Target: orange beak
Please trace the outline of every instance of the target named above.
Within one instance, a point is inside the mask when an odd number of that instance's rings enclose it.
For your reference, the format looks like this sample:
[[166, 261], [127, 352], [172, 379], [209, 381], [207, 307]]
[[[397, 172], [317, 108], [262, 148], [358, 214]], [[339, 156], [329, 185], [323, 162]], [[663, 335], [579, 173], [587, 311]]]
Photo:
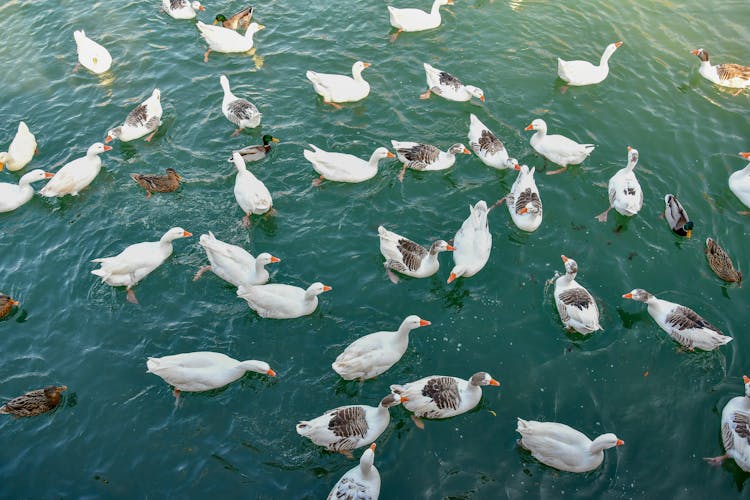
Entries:
[[427, 326], [431, 325], [431, 322], [427, 320], [421, 319], [420, 320], [420, 327]]
[[409, 400], [409, 398], [404, 396], [400, 396], [402, 397], [400, 398], [402, 403], [404, 402], [408, 402]]
[[105, 139], [105, 143], [108, 143], [112, 141], [114, 139], [109, 135], [107, 135]]
[[463, 149], [463, 154], [471, 155], [471, 151], [466, 148]]
[[517, 214], [521, 215], [526, 213], [528, 212], [528, 208], [524, 207], [517, 212]]
[[516, 163], [513, 168], [514, 168], [514, 170], [520, 171], [521, 169], [520, 165]]
[[565, 255], [561, 255], [561, 258], [564, 263], [568, 261], [569, 260]]
[[107, 151], [109, 151], [113, 149], [111, 146], [105, 145], [103, 149], [104, 149], [105, 153]]
[[533, 130], [533, 126], [534, 125], [530, 124], [523, 130], [530, 131], [528, 130]]
[[619, 41], [615, 43], [615, 45], [618, 49], [623, 43], [622, 41]]
[[619, 439], [616, 442], [616, 446], [620, 446], [625, 444], [623, 440]]
[[325, 285], [323, 287], [323, 291], [326, 292], [332, 290], [332, 287]]
[[456, 273], [451, 273], [447, 281], [447, 283], [450, 283], [456, 279], [458, 277], [454, 274]]
[[[743, 375], [743, 382], [746, 384], [750, 383], [750, 377]], [[18, 304], [17, 301], [16, 304]]]
[[447, 245], [446, 248], [446, 250], [450, 251], [454, 251], [455, 249], [456, 248], [451, 245]]
[[373, 442], [370, 446], [370, 450], [372, 450], [374, 452], [376, 448], [376, 444], [374, 443]]
[[483, 94], [481, 97], [480, 95], [480, 100], [483, 102], [485, 102], [485, 97]]
[[629, 152], [633, 149], [631, 148], [633, 147], [627, 146], [627, 151]]
[[364, 68], [367, 68], [371, 66], [371, 63], [364, 62], [363, 64]]
[[750, 159], [750, 152], [740, 152], [739, 155], [746, 159]]
[[393, 158], [397, 155], [395, 155], [391, 152], [389, 150], [386, 156], [389, 158]]
[[267, 374], [268, 375], [274, 377], [276, 376], [276, 372], [272, 369], [268, 368], [270, 369], [266, 372]]
[[193, 236], [193, 234], [187, 231], [184, 231], [183, 233], [183, 237], [189, 237]]
[[633, 297], [632, 293], [627, 293], [622, 295], [622, 298], [630, 299], [634, 298]]
[[12, 306], [19, 306], [20, 304], [20, 302], [12, 299], [11, 298], [10, 302]]
[[490, 380], [490, 385], [493, 386], [500, 386], [500, 384], [497, 380], [493, 379]]
[[202, 4], [199, 8], [199, 11], [205, 11], [205, 8]]
[[271, 263], [277, 263], [281, 261], [282, 260], [276, 257], [272, 256], [271, 257]]
[[690, 53], [693, 55], [699, 55], [699, 51], [697, 50], [692, 50]]
[[54, 177], [55, 174], [53, 173], [45, 172], [44, 175], [45, 178], [50, 178]]

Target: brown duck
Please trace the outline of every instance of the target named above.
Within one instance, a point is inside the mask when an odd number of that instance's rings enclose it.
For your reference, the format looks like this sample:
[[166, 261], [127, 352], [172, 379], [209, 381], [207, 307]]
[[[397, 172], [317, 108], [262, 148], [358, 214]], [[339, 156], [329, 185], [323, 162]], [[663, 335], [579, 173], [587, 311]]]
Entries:
[[731, 259], [724, 249], [717, 244], [711, 237], [706, 239], [706, 248], [705, 252], [710, 266], [716, 275], [723, 280], [729, 282], [736, 282], [741, 285], [742, 273], [734, 268]]
[[17, 417], [29, 417], [39, 415], [55, 408], [61, 401], [61, 393], [68, 388], [65, 386], [49, 386], [42, 389], [35, 390], [13, 399], [0, 408], [0, 414], [11, 414]]
[[171, 192], [177, 190], [180, 186], [181, 176], [172, 168], [167, 168], [165, 176], [159, 175], [131, 174], [132, 179], [147, 191], [147, 198], [150, 198], [152, 192]]
[[0, 293], [0, 319], [8, 315], [14, 306], [21, 304], [10, 297], [4, 294]]

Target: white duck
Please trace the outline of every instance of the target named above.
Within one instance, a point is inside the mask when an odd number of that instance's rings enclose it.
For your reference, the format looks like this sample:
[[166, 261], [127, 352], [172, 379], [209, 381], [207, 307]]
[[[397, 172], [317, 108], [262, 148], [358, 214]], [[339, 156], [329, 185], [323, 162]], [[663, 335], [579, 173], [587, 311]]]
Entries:
[[398, 176], [399, 180], [403, 181], [404, 174], [407, 168], [422, 171], [431, 171], [444, 170], [453, 166], [456, 158], [455, 154], [472, 154], [463, 144], [458, 143], [453, 145], [445, 152], [432, 145], [428, 144], [412, 142], [401, 142], [393, 140], [391, 142], [397, 157], [403, 163], [403, 167]]
[[7, 152], [0, 152], [0, 171], [5, 165], [9, 171], [17, 171], [21, 169], [32, 160], [37, 151], [37, 143], [35, 137], [30, 131], [25, 122], [21, 121], [18, 126], [16, 134], [9, 147]]
[[198, 1], [182, 0], [162, 0], [162, 8], [167, 14], [176, 19], [192, 19], [196, 17], [196, 11], [204, 11], [205, 7]]
[[222, 279], [239, 288], [241, 286], [262, 285], [267, 283], [269, 279], [269, 273], [264, 267], [271, 263], [279, 263], [280, 259], [265, 252], [260, 254], [256, 258], [239, 246], [230, 244], [217, 239], [211, 231], [200, 236], [199, 243], [204, 249], [211, 265], [201, 267], [194, 277], [195, 282], [204, 272], [211, 271]]
[[382, 225], [377, 228], [380, 240], [380, 252], [386, 259], [384, 266], [388, 271], [391, 282], [398, 283], [398, 278], [390, 272], [392, 270], [411, 277], [420, 278], [431, 276], [437, 272], [439, 268], [438, 253], [445, 251], [453, 251], [454, 247], [443, 240], [436, 240], [428, 249], [396, 233], [387, 230]]
[[221, 26], [208, 25], [198, 20], [196, 25], [207, 43], [210, 46], [204, 54], [204, 62], [208, 62], [209, 55], [211, 51], [226, 53], [250, 52], [253, 48], [254, 44], [253, 35], [264, 28], [266, 26], [253, 22], [249, 25], [244, 35], [242, 35], [233, 29], [225, 28]]
[[261, 215], [272, 211], [273, 200], [269, 191], [265, 185], [247, 169], [244, 160], [239, 152], [233, 151], [233, 160], [238, 172], [236, 176], [234, 190], [235, 199], [246, 215], [242, 220], [244, 228], [250, 225], [250, 214]]
[[123, 142], [134, 140], [151, 133], [144, 141], [149, 142], [153, 137], [161, 123], [161, 119], [163, 111], [160, 101], [160, 90], [157, 88], [152, 91], [151, 96], [131, 111], [126, 118], [123, 124], [108, 131], [104, 143], [108, 143], [114, 139], [118, 139]]
[[371, 179], [377, 174], [379, 161], [384, 158], [392, 158], [396, 156], [384, 147], [377, 148], [372, 154], [368, 162], [352, 155], [325, 151], [310, 143], [309, 147], [313, 150], [303, 150], [304, 157], [311, 162], [314, 169], [320, 174], [320, 178], [315, 180], [313, 184], [318, 185], [325, 179], [340, 182], [358, 183]]
[[388, 5], [389, 16], [391, 25], [399, 31], [391, 36], [390, 41], [393, 42], [402, 31], [413, 32], [427, 30], [439, 27], [441, 23], [441, 16], [438, 8], [444, 5], [453, 5], [453, 0], [434, 0], [430, 13], [414, 8], [408, 8], [398, 9]]
[[296, 426], [296, 430], [299, 435], [309, 438], [313, 443], [322, 446], [331, 451], [341, 452], [350, 455], [349, 451], [372, 443], [379, 437], [389, 424], [390, 419], [389, 408], [406, 401], [406, 399], [396, 394], [390, 394], [382, 399], [377, 407], [366, 405], [348, 405], [329, 410], [322, 415], [309, 421], [300, 421]]
[[633, 171], [633, 170], [639, 159], [639, 155], [637, 150], [628, 146], [628, 162], [626, 167], [620, 170], [609, 180], [608, 187], [608, 192], [610, 205], [608, 209], [595, 217], [602, 222], [606, 222], [608, 213], [613, 207], [619, 213], [625, 216], [632, 216], [636, 214], [641, 210], [643, 203], [643, 194], [642, 189]]
[[614, 434], [610, 433], [602, 434], [592, 441], [584, 434], [564, 424], [553, 422], [526, 421], [518, 417], [517, 431], [523, 437], [518, 441], [519, 445], [531, 452], [532, 456], [544, 464], [557, 469], [569, 472], [581, 473], [593, 470], [600, 466], [604, 457], [603, 450], [625, 444]]
[[373, 442], [368, 449], [363, 453], [360, 459], [359, 465], [351, 469], [344, 474], [334, 486], [328, 495], [327, 500], [377, 500], [379, 496], [381, 481], [379, 473], [377, 469], [374, 465], [374, 453], [377, 445]]
[[584, 335], [603, 329], [599, 323], [599, 313], [597, 305], [592, 295], [575, 280], [578, 269], [576, 261], [561, 255], [567, 273], [555, 279], [554, 297], [560, 318], [567, 330], [574, 330]]
[[[750, 207], [750, 162], [743, 169], [733, 172], [730, 176], [728, 182], [730, 189], [740, 200], [744, 204], [748, 207]], [[747, 160], [750, 160], [750, 152], [740, 152], [740, 156]], [[743, 211], [742, 214], [746, 215], [750, 215], [750, 212]]]
[[727, 458], [734, 459], [738, 466], [745, 472], [750, 472], [750, 377], [743, 375], [743, 381], [745, 388], [745, 395], [732, 398], [723, 408], [721, 420], [722, 439], [725, 451], [725, 455], [703, 459], [713, 465], [719, 465]]
[[456, 77], [444, 71], [437, 69], [424, 62], [424, 67], [426, 75], [427, 89], [424, 93], [420, 95], [420, 99], [428, 99], [432, 92], [448, 100], [461, 102], [468, 101], [473, 97], [479, 98], [483, 103], [485, 100], [484, 93], [480, 88], [470, 85], [465, 85]]
[[224, 75], [220, 75], [220, 83], [224, 92], [222, 103], [222, 112], [227, 119], [238, 127], [231, 136], [236, 136], [245, 128], [254, 128], [260, 125], [262, 115], [254, 104], [243, 98], [236, 97], [231, 91], [228, 78]]
[[283, 319], [290, 319], [312, 314], [318, 306], [318, 295], [331, 290], [332, 288], [319, 282], [314, 282], [306, 290], [298, 287], [282, 284], [270, 284], [246, 287], [242, 286], [238, 288], [237, 295], [246, 300], [250, 308], [257, 312], [259, 316], [266, 318]]
[[369, 94], [370, 90], [370, 86], [368, 82], [364, 80], [361, 73], [366, 68], [371, 67], [370, 63], [358, 61], [352, 65], [352, 77], [336, 74], [319, 73], [309, 70], [306, 73], [307, 79], [311, 82], [316, 93], [323, 97], [324, 103], [329, 104], [338, 109], [342, 108], [336, 103], [349, 102], [355, 102], [366, 98]]
[[600, 59], [599, 65], [596, 66], [587, 61], [580, 60], [566, 61], [558, 58], [558, 76], [569, 85], [576, 86], [581, 86], [600, 83], [608, 76], [609, 68], [608, 62], [610, 58], [623, 42], [610, 43], [605, 49]]
[[469, 380], [448, 376], [432, 376], [402, 385], [391, 385], [389, 389], [407, 401], [403, 406], [413, 414], [412, 419], [419, 428], [425, 428], [420, 418], [443, 419], [466, 413], [476, 407], [482, 396], [481, 386], [500, 386], [499, 382], [492, 378], [488, 372], [477, 372]]
[[514, 158], [509, 158], [509, 155], [503, 143], [472, 113], [470, 116], [470, 127], [468, 136], [470, 147], [485, 165], [498, 169], [504, 169], [515, 168], [517, 164]]
[[250, 371], [268, 375], [273, 377], [277, 375], [266, 362], [254, 360], [239, 361], [221, 353], [206, 351], [184, 353], [157, 358], [149, 357], [147, 361], [147, 373], [152, 373], [160, 377], [174, 388], [176, 398], [181, 391], [190, 392], [201, 392], [221, 388], [241, 378], [245, 373]]
[[127, 290], [127, 300], [133, 303], [138, 303], [134, 293], [131, 288], [137, 284], [144, 278], [163, 263], [173, 252], [172, 242], [176, 239], [193, 236], [192, 234], [179, 227], [173, 227], [164, 234], [158, 242], [143, 242], [134, 244], [127, 247], [117, 256], [94, 259], [90, 262], [100, 263], [100, 268], [90, 272], [102, 278], [102, 281], [112, 286], [125, 286]]
[[513, 184], [510, 192], [505, 198], [510, 215], [515, 225], [520, 229], [524, 231], [531, 232], [535, 231], [540, 225], [542, 221], [543, 209], [538, 189], [534, 180], [535, 166], [529, 170], [527, 165], [518, 166], [519, 173]]
[[85, 188], [93, 181], [100, 171], [102, 162], [98, 155], [112, 149], [112, 147], [98, 142], [90, 146], [87, 152], [86, 156], [73, 160], [67, 163], [54, 175], [53, 179], [40, 190], [40, 195], [47, 197], [61, 197], [69, 194], [73, 196], [77, 196], [79, 192]]
[[732, 337], [726, 336], [719, 330], [691, 309], [682, 305], [660, 299], [642, 289], [635, 289], [622, 296], [625, 298], [643, 302], [648, 305], [648, 313], [660, 327], [674, 340], [691, 351], [698, 349], [706, 351], [711, 351], [732, 341]]
[[699, 72], [702, 76], [712, 82], [721, 86], [738, 89], [737, 93], [750, 86], [750, 67], [745, 66], [733, 63], [727, 63], [714, 66], [709, 62], [709, 53], [705, 50], [700, 48], [691, 51], [691, 54], [696, 55], [701, 61]]
[[475, 206], [469, 205], [470, 213], [469, 217], [465, 220], [455, 236], [453, 245], [455, 249], [453, 255], [455, 264], [447, 282], [450, 283], [459, 277], [468, 277], [472, 276], [481, 270], [489, 259], [492, 243], [492, 237], [488, 227], [488, 206], [484, 200], [480, 200]]
[[411, 315], [404, 319], [397, 331], [380, 331], [363, 336], [353, 342], [339, 355], [331, 366], [344, 380], [352, 380], [357, 379], [364, 380], [373, 378], [385, 372], [400, 360], [408, 347], [409, 333], [414, 329], [430, 325], [430, 321], [425, 320], [415, 315]]
[[536, 133], [530, 138], [530, 143], [537, 153], [549, 160], [562, 166], [562, 168], [551, 172], [547, 172], [548, 176], [565, 171], [568, 165], [573, 165], [582, 163], [595, 148], [593, 144], [581, 144], [561, 135], [547, 135], [547, 126], [545, 121], [541, 119], [535, 119], [524, 130], [536, 130]]
[[79, 66], [83, 66], [94, 73], [99, 74], [106, 72], [110, 69], [112, 62], [112, 58], [108, 50], [101, 45], [87, 37], [82, 29], [74, 32], [74, 38], [77, 46], [78, 62], [73, 72], [78, 70]]
[[31, 183], [46, 179], [52, 178], [54, 174], [38, 169], [29, 172], [22, 176], [17, 185], [10, 183], [0, 183], [0, 213], [13, 211], [29, 201], [33, 197], [34, 191]]

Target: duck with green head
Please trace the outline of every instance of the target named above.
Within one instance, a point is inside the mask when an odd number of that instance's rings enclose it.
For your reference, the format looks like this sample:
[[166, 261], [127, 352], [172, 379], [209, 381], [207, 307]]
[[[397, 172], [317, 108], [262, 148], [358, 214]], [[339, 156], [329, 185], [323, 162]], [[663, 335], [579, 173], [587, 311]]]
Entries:
[[[280, 142], [280, 140], [273, 136], [267, 134], [262, 137], [263, 145], [254, 145], [246, 147], [238, 151], [246, 163], [258, 161], [266, 157], [266, 155], [271, 151], [271, 142]], [[229, 158], [228, 161], [233, 163], [233, 158]]]
[[249, 25], [253, 14], [254, 7], [250, 6], [237, 12], [228, 18], [222, 14], [218, 14], [215, 18], [214, 25], [221, 23], [222, 27], [235, 30], [241, 27], [246, 29]]

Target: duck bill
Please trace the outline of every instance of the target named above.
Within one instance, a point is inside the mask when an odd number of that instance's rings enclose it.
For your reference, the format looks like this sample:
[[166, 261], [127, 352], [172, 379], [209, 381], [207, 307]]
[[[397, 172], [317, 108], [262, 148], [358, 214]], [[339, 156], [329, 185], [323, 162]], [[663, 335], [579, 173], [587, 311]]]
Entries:
[[109, 135], [107, 135], [105, 139], [105, 144], [110, 142], [114, 139]]
[[528, 208], [524, 207], [517, 212], [518, 215], [522, 215], [527, 213], [528, 212]]
[[569, 260], [565, 255], [561, 255], [561, 258], [564, 263], [568, 261]]
[[274, 377], [276, 376], [276, 372], [272, 369], [268, 368], [270, 369], [265, 373], [268, 375], [272, 377]]
[[451, 273], [447, 281], [447, 283], [450, 283], [454, 281], [457, 277], [455, 273]]
[[740, 152], [739, 155], [743, 157], [745, 159], [750, 159], [750, 152]]
[[454, 251], [455, 249], [455, 247], [451, 245], [447, 245], [446, 248], [447, 251]]
[[686, 232], [686, 236], [687, 238], [691, 238], [692, 234], [692, 230], [687, 230]]
[[323, 291], [326, 292], [331, 291], [333, 287], [326, 285], [323, 286]]
[[420, 326], [422, 327], [431, 325], [431, 322], [427, 320], [421, 319], [420, 320]]
[[55, 174], [54, 173], [46, 172], [45, 171], [44, 176], [46, 179], [51, 178], [53, 178]]
[[625, 444], [625, 442], [623, 440], [619, 439], [616, 442], [616, 446], [621, 446]]
[[282, 260], [274, 256], [271, 256], [271, 260], [269, 260], [273, 263], [277, 263], [281, 261]]
[[529, 124], [524, 130], [528, 131], [533, 130], [533, 125], [531, 124]]
[[275, 137], [274, 136], [271, 140], [272, 142], [276, 142], [276, 143], [280, 142], [280, 139], [279, 139]]
[[633, 297], [632, 293], [627, 293], [622, 295], [622, 298], [628, 299], [632, 299]]
[[105, 145], [103, 148], [104, 152], [109, 151], [113, 149], [112, 146]]
[[189, 237], [193, 236], [193, 234], [187, 231], [184, 231], [183, 233], [183, 237]]
[[394, 158], [396, 155], [389, 151], [388, 152], [386, 156], [386, 157], [390, 158]]
[[495, 380], [496, 379], [491, 379], [489, 385], [494, 386], [500, 386], [500, 385], [499, 381]]

